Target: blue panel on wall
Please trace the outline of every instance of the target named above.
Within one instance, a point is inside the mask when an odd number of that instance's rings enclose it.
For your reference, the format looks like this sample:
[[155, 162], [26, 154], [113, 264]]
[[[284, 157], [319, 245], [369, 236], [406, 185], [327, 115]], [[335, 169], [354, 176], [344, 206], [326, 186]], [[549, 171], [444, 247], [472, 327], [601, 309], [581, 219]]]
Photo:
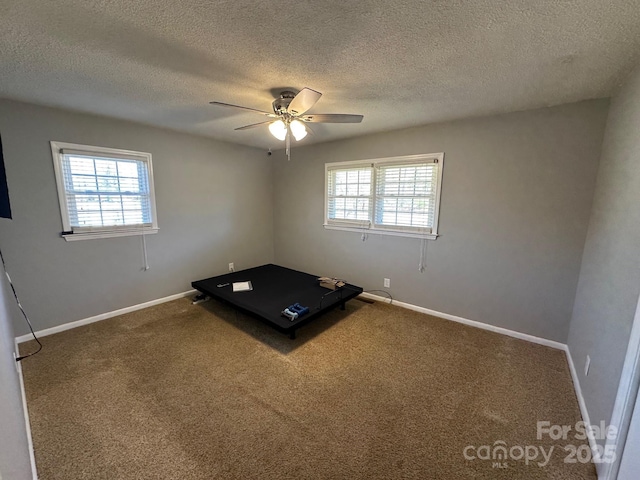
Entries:
[[2, 145], [1, 136], [0, 139], [0, 218], [12, 218], [10, 205], [6, 175], [4, 163], [4, 159]]

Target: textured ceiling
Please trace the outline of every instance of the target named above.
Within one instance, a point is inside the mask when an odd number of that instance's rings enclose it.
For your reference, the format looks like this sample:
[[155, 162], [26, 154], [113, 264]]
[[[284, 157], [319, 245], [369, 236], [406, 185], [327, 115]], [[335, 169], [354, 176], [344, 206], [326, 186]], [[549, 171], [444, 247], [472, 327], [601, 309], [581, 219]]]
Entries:
[[0, 0], [0, 96], [89, 112], [162, 126], [253, 146], [282, 147], [264, 128], [236, 132], [233, 128], [263, 120], [259, 115], [208, 105], [211, 99], [270, 111], [273, 95], [286, 87], [294, 90], [307, 86], [325, 94], [309, 113], [354, 113], [366, 116], [360, 125], [314, 125], [315, 135], [303, 140], [305, 144], [445, 120], [547, 106], [610, 95], [640, 57], [640, 0], [397, 0], [324, 1], [248, 0], [64, 0], [52, 2], [29, 0]]

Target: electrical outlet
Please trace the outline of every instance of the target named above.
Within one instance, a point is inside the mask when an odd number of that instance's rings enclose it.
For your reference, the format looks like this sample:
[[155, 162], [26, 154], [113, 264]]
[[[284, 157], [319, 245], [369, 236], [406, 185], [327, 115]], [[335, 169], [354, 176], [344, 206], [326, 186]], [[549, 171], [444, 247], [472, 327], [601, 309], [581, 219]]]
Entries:
[[384, 278], [384, 282], [383, 284], [385, 288], [390, 288], [390, 279], [388, 278]]
[[230, 272], [234, 272], [234, 263], [232, 262], [230, 263], [229, 264], [229, 270]]
[[589, 355], [587, 355], [585, 364], [585, 368], [584, 373], [585, 371], [585, 376], [588, 376], [589, 371], [590, 367], [591, 360]]

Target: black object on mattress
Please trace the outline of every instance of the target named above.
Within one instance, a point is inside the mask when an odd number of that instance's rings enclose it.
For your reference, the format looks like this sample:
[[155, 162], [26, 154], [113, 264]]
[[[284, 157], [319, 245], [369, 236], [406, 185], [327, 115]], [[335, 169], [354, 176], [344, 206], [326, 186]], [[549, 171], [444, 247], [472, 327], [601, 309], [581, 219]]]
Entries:
[[[362, 293], [362, 288], [348, 283], [343, 287], [333, 291], [320, 286], [316, 276], [272, 264], [261, 266], [192, 282], [193, 288], [216, 299], [224, 301], [245, 312], [253, 315], [274, 328], [295, 338], [295, 331], [329, 310], [339, 305], [343, 309], [346, 302]], [[308, 307], [310, 312], [292, 321], [281, 314], [284, 309], [295, 303]], [[233, 292], [233, 282], [251, 282], [252, 290]]]

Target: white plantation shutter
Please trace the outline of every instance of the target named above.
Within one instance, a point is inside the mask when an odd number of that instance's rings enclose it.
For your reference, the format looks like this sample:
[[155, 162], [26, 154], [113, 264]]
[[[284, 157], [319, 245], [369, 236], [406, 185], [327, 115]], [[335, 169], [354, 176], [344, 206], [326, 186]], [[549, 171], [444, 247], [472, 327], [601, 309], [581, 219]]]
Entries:
[[402, 164], [393, 163], [376, 165], [376, 204], [374, 221], [376, 226], [412, 230], [419, 229], [429, 233], [434, 224], [436, 210], [438, 177], [438, 163], [430, 162], [428, 163]]
[[107, 234], [111, 236], [134, 231], [141, 233], [157, 230], [153, 192], [153, 184], [150, 154], [87, 146], [51, 142], [57, 179], [65, 235], [76, 234], [86, 235]]
[[371, 216], [373, 195], [373, 170], [370, 165], [350, 168], [334, 168], [328, 170], [327, 179], [327, 221], [346, 224], [369, 225]]

